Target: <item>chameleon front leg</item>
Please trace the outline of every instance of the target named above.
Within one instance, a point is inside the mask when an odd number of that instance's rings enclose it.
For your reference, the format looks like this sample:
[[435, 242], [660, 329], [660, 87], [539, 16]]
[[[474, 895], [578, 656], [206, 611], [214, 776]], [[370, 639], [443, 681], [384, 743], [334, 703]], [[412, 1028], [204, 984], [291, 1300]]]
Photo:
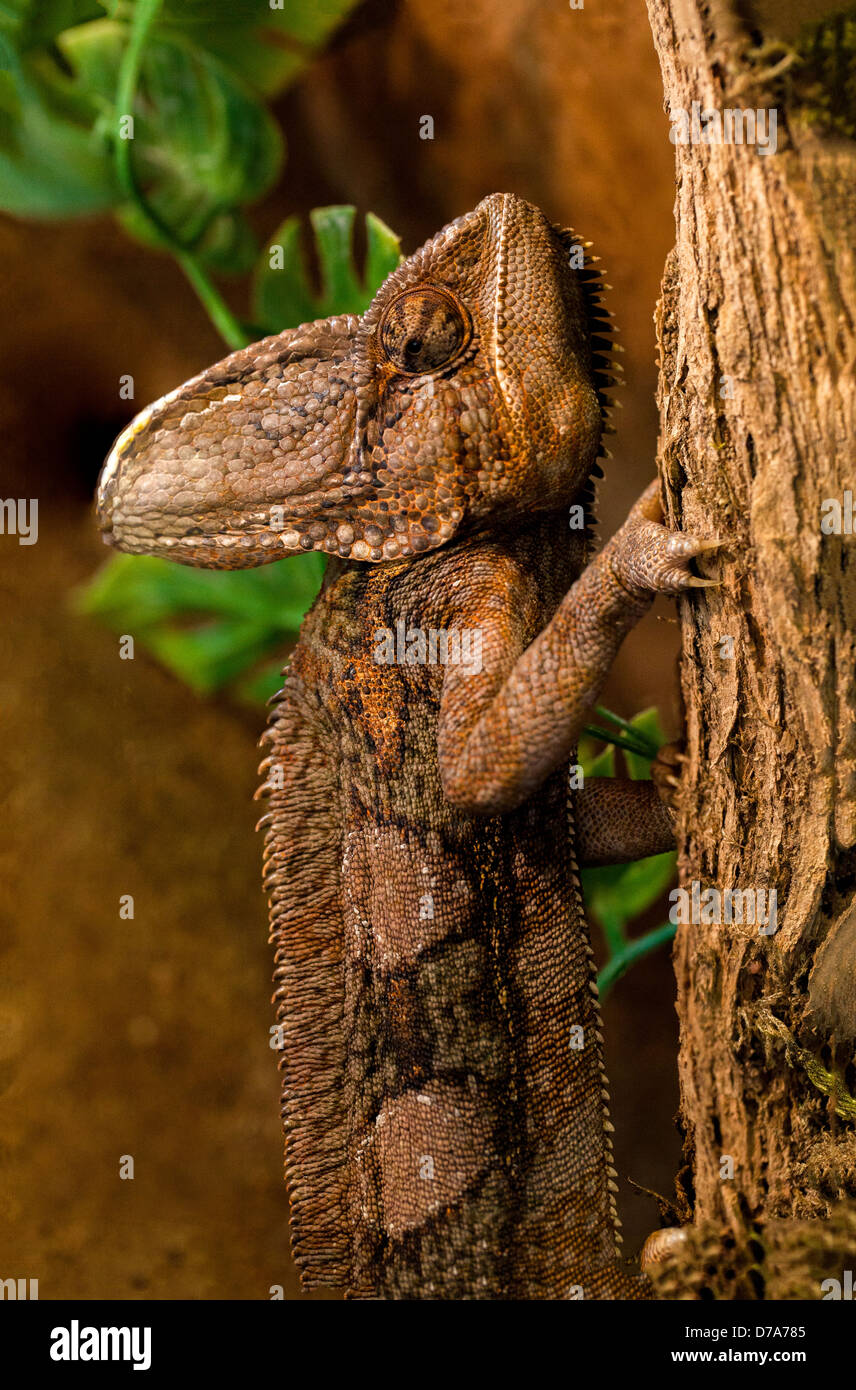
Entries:
[[491, 594], [467, 620], [479, 623], [482, 640], [482, 670], [476, 674], [461, 666], [447, 668], [442, 695], [438, 736], [439, 761], [444, 793], [450, 802], [474, 813], [493, 814], [506, 812], [525, 802], [574, 749], [623, 638], [643, 615], [657, 593], [673, 594], [715, 582], [694, 576], [687, 567], [693, 557], [720, 544], [668, 531], [663, 525], [656, 481], [642, 495], [623, 525], [572, 586], [548, 625], [524, 650], [522, 608], [517, 593]]

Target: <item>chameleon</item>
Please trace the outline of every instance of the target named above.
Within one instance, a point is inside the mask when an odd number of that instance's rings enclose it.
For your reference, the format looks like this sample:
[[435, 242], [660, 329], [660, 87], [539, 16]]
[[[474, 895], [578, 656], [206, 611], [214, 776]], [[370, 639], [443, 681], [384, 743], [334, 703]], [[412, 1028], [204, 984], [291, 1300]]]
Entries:
[[330, 1285], [357, 1299], [627, 1299], [653, 1296], [645, 1277], [623, 1260], [594, 959], [580, 892], [579, 866], [629, 861], [674, 847], [669, 757], [658, 760], [653, 781], [571, 778], [577, 742], [620, 643], [658, 594], [678, 595], [709, 582], [690, 563], [714, 544], [666, 527], [655, 480], [611, 539], [594, 554], [594, 502], [613, 383], [611, 317], [588, 245], [522, 198], [502, 192], [451, 222], [390, 274], [363, 315], [339, 315], [299, 326], [235, 352], [143, 410], [116, 440], [99, 477], [97, 509], [104, 540], [122, 551], [229, 570], [318, 549], [329, 557], [322, 588], [304, 623], [263, 738], [264, 882], [270, 908], [292, 1248], [304, 1289]]

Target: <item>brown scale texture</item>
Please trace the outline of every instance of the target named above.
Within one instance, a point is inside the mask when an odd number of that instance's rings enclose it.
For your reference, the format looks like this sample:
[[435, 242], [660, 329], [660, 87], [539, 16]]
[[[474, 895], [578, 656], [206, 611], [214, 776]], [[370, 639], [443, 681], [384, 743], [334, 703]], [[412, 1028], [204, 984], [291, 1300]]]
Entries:
[[332, 803], [333, 786], [328, 765], [314, 740], [288, 707], [281, 707], [276, 718], [277, 754], [282, 740], [289, 752], [279, 765], [285, 770], [284, 785], [271, 796], [271, 813], [278, 823], [299, 827], [297, 834], [267, 836], [264, 877], [269, 896], [275, 955], [274, 976], [283, 1070], [282, 1115], [287, 1148], [286, 1175], [291, 1204], [293, 1252], [307, 1282], [347, 1283], [351, 1256], [346, 1237], [346, 1215], [341, 1197], [347, 1157], [343, 1141], [344, 1119], [341, 1091], [336, 1082], [344, 1067], [346, 1041], [343, 1025], [343, 949], [338, 884], [339, 840]]
[[[607, 1172], [609, 1154], [593, 971], [575, 875], [565, 767], [550, 777], [535, 797], [507, 815], [484, 817], [457, 809], [443, 796], [436, 739], [443, 680], [441, 667], [373, 664], [371, 634], [398, 622], [435, 630], [454, 622], [449, 595], [456, 591], [477, 608], [491, 586], [514, 585], [525, 625], [518, 639], [525, 648], [551, 616], [583, 558], [561, 515], [500, 543], [474, 540], [410, 566], [334, 570], [304, 629], [274, 725], [273, 757], [290, 768], [285, 791], [272, 794], [269, 851], [288, 873], [288, 910], [272, 909], [282, 973], [278, 999], [289, 1028], [284, 1065], [289, 1166], [299, 1167], [307, 1212], [348, 1213], [324, 1278], [340, 1281], [341, 1239], [350, 1240], [350, 1289], [358, 1296], [450, 1298], [567, 1297], [578, 1284], [590, 1295], [599, 1283], [621, 1291]], [[318, 759], [310, 784], [321, 788], [332, 771], [336, 850], [319, 863], [320, 832], [304, 852], [308, 872], [303, 886], [289, 867], [313, 822], [294, 787], [306, 777], [309, 748]], [[341, 900], [340, 945], [306, 973], [305, 959], [325, 937], [315, 918], [316, 904]], [[297, 1123], [291, 1069], [309, 1066], [320, 1099], [305, 1106], [306, 1124]], [[331, 1155], [329, 1166], [306, 1169], [302, 1153]], [[310, 1248], [295, 1208], [295, 1250]], [[572, 1025], [582, 1026], [585, 1043], [579, 1051], [569, 1046]], [[333, 1047], [327, 1030], [340, 1026], [348, 1046]], [[301, 925], [302, 941], [286, 936], [283, 921]], [[321, 867], [330, 863], [329, 879], [320, 893]], [[295, 738], [295, 720], [312, 730]], [[315, 1121], [329, 1128], [320, 1142]]]

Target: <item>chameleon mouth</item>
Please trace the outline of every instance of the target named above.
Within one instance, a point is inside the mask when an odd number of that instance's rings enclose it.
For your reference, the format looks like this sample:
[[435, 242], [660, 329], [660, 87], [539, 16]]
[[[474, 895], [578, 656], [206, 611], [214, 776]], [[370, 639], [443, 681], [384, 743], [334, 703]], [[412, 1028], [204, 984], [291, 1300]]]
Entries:
[[[103, 543], [124, 552], [152, 555], [175, 561], [210, 568], [229, 569], [265, 564], [295, 554], [318, 551], [343, 559], [375, 563], [417, 556], [444, 545], [455, 534], [463, 517], [463, 510], [455, 506], [446, 517], [409, 518], [402, 515], [383, 518], [383, 527], [370, 517], [362, 518], [357, 514], [329, 518], [324, 521], [299, 518], [259, 522], [255, 525], [211, 529], [194, 524], [169, 533], [147, 526], [144, 518], [117, 520], [105, 515], [100, 523]], [[163, 525], [163, 515], [156, 519]]]

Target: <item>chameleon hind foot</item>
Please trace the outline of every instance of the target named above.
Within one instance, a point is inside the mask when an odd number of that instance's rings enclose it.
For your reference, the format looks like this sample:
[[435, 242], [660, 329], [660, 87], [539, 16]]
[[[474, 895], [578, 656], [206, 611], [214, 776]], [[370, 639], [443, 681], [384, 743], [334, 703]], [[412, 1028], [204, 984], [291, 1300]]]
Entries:
[[651, 765], [651, 779], [661, 800], [673, 814], [678, 810], [682, 775], [688, 760], [682, 741], [676, 741], [661, 747]]
[[644, 1274], [650, 1273], [651, 1269], [670, 1257], [687, 1243], [687, 1233], [685, 1227], [667, 1227], [656, 1230], [649, 1235], [644, 1244], [640, 1256], [640, 1264]]

